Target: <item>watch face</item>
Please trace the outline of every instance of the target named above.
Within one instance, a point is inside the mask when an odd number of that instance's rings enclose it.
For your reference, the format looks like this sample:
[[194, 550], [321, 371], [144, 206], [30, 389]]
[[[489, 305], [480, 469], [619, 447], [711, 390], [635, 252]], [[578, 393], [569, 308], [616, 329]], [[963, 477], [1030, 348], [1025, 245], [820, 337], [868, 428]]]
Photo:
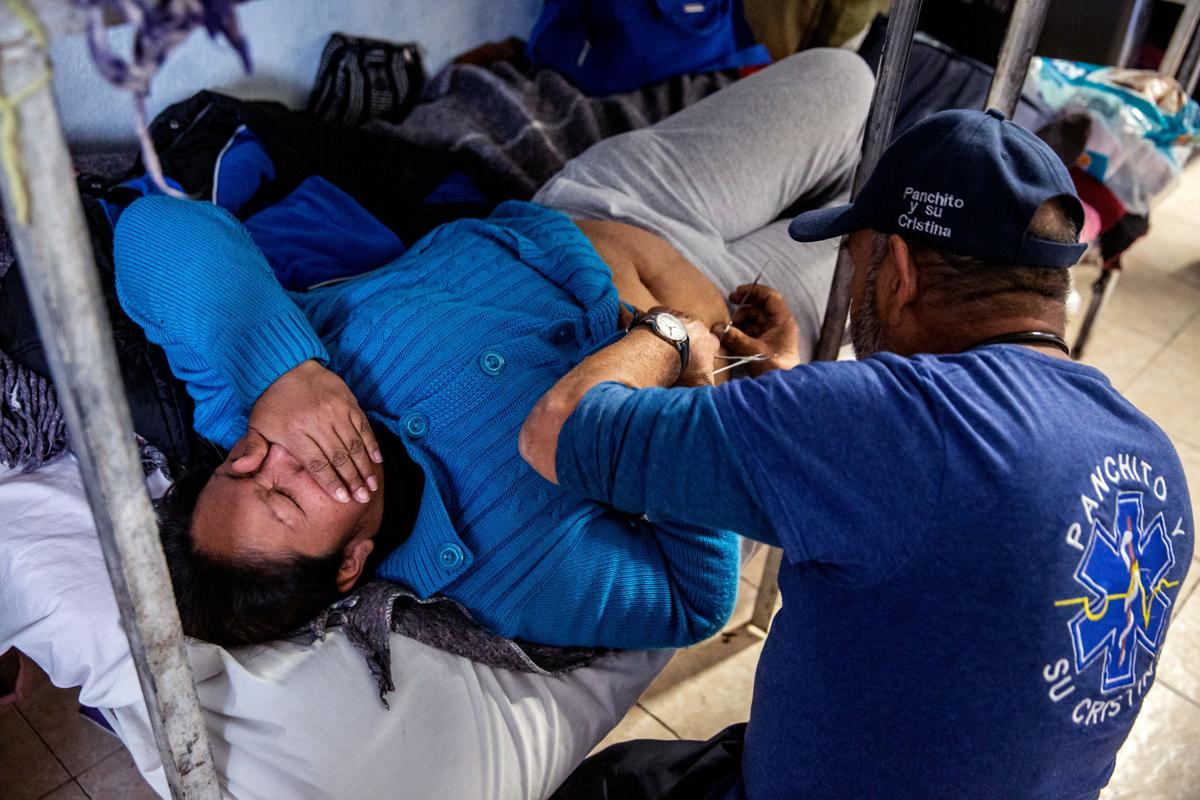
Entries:
[[655, 329], [661, 336], [675, 342], [682, 342], [687, 340], [688, 336], [686, 328], [679, 319], [672, 315], [664, 313], [659, 313], [654, 317], [653, 322]]

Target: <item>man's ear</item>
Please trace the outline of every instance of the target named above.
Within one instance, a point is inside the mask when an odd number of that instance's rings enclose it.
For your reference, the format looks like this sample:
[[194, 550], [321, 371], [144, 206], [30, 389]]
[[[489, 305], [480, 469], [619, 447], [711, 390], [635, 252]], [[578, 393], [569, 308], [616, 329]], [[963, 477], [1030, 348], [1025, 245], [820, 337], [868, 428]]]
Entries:
[[349, 592], [354, 586], [364, 571], [367, 559], [375, 547], [373, 539], [363, 538], [355, 539], [348, 543], [343, 553], [343, 560], [336, 577], [336, 585], [339, 592]]
[[876, 281], [876, 307], [881, 321], [890, 326], [898, 325], [903, 312], [911, 307], [917, 299], [919, 284], [916, 263], [906, 241], [900, 235], [892, 234], [887, 237], [887, 251], [881, 263]]

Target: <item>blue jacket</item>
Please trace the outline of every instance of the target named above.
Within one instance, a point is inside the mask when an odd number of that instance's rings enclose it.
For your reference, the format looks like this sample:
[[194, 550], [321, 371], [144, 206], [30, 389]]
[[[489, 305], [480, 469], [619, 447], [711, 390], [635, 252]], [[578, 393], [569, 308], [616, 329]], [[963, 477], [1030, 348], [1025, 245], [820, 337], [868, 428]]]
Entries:
[[149, 196], [134, 203], [122, 216], [114, 234], [118, 295], [127, 312], [160, 346], [196, 401], [195, 426], [201, 434], [227, 447], [243, 434], [253, 402], [278, 376], [306, 359], [317, 359], [343, 378], [373, 421], [397, 434], [427, 478], [413, 534], [385, 560], [378, 572], [426, 597], [439, 593], [453, 598], [499, 635], [550, 644], [634, 648], [682, 646], [719, 631], [731, 612], [738, 582], [737, 538], [733, 533], [649, 520], [620, 512], [544, 481], [522, 460], [517, 450], [518, 430], [535, 402], [569, 369], [617, 332], [618, 298], [609, 270], [576, 226], [557, 212], [526, 203], [506, 202], [487, 220], [461, 220], [433, 231], [391, 264], [344, 283], [302, 294], [285, 292], [238, 220], [210, 203]]

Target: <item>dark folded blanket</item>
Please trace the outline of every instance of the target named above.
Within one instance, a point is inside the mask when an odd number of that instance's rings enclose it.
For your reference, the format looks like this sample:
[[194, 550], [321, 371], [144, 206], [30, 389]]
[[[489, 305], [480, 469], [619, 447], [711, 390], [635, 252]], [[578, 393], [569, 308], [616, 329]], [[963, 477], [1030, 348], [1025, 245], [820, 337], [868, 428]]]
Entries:
[[391, 669], [390, 634], [397, 633], [436, 648], [488, 666], [514, 671], [542, 674], [559, 674], [583, 667], [609, 651], [601, 649], [555, 647], [519, 642], [490, 633], [473, 620], [468, 612], [452, 600], [438, 597], [423, 601], [403, 586], [386, 581], [376, 580], [364, 584], [325, 611], [305, 629], [312, 642], [322, 638], [330, 627], [343, 627], [352, 643], [365, 654], [372, 676], [377, 680], [381, 701], [387, 706], [386, 694], [395, 688]]
[[[86, 191], [86, 187], [100, 188], [96, 181], [98, 175], [118, 175], [127, 172], [135, 158], [129, 151], [117, 151], [86, 154], [76, 154], [72, 157], [76, 172], [80, 177], [81, 191]], [[15, 263], [15, 256], [6, 224], [0, 224], [0, 281]]]
[[649, 85], [634, 92], [599, 98], [586, 95], [553, 70], [528, 67], [519, 61], [500, 60], [484, 65], [451, 63], [430, 81], [420, 102], [400, 125], [377, 119], [363, 126], [368, 131], [389, 132], [401, 139], [432, 150], [453, 153], [465, 161], [468, 171], [494, 199], [528, 199], [569, 160], [604, 138], [653, 124], [734, 82], [740, 74], [737, 69], [694, 75], [684, 75]]

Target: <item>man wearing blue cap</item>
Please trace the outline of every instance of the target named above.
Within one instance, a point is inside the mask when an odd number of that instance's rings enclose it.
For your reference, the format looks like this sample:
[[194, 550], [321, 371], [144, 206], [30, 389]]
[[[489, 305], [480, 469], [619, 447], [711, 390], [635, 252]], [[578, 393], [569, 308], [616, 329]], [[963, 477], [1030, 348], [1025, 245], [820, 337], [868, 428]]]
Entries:
[[745, 306], [729, 330], [716, 326], [726, 350], [762, 359], [748, 364], [756, 379], [690, 389], [669, 389], [699, 344], [666, 309], [637, 319], [626, 337], [584, 360], [542, 398], [521, 430], [521, 454], [545, 478], [629, 513], [737, 531], [785, 550], [780, 576], [783, 601], [759, 661], [750, 720], [703, 742], [627, 742], [597, 755], [566, 781], [556, 798], [975, 798], [1096, 798], [1152, 682], [1170, 616], [1192, 555], [1194, 528], [1182, 467], [1166, 435], [1118, 394], [1101, 372], [1070, 360], [1064, 340], [1069, 272], [1084, 247], [1075, 242], [1083, 211], [1065, 169], [1048, 147], [998, 112], [952, 111], [934, 115], [894, 141], [854, 204], [802, 213], [788, 229], [802, 243], [842, 236], [854, 263], [850, 332], [859, 361], [797, 365], [796, 322], [775, 290], [743, 285], [730, 299]]

